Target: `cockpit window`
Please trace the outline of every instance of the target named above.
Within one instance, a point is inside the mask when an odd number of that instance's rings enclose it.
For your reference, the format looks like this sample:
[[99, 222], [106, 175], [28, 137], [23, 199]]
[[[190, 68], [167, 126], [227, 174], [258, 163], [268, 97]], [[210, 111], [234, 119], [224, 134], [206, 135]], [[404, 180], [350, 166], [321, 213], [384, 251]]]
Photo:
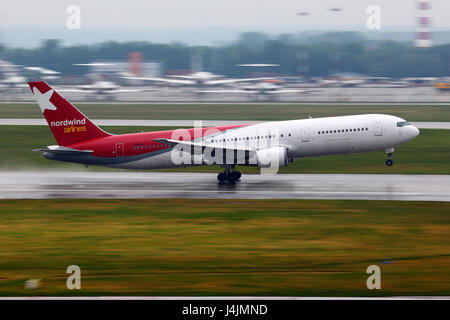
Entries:
[[410, 124], [406, 121], [401, 121], [403, 122], [397, 122], [397, 127], [401, 127], [409, 125]]

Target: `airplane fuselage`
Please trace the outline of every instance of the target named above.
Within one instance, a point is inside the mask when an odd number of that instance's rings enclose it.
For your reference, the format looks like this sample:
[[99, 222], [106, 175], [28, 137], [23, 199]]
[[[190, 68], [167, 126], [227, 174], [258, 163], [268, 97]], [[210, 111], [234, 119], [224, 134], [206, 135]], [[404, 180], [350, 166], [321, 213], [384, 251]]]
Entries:
[[419, 134], [419, 130], [402, 119], [394, 116], [377, 114], [361, 115], [269, 122], [244, 125], [221, 127], [200, 128], [116, 135], [89, 140], [66, 146], [78, 150], [93, 150], [91, 154], [66, 154], [44, 153], [44, 157], [49, 159], [79, 163], [86, 165], [97, 165], [118, 168], [139, 170], [171, 168], [191, 165], [185, 163], [181, 164], [172, 162], [172, 146], [153, 140], [157, 139], [169, 139], [200, 142], [202, 145], [216, 148], [263, 150], [275, 145], [285, 148], [289, 159], [318, 156], [369, 152], [389, 149], [410, 141]]

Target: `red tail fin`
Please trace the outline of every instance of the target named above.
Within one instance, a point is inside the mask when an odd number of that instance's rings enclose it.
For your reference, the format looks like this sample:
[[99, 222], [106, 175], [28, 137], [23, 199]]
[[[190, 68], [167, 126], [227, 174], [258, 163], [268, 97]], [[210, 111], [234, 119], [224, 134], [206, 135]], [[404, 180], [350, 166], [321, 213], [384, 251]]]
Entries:
[[62, 97], [45, 82], [41, 81], [37, 82], [29, 82], [29, 85], [36, 98], [39, 105], [59, 146], [67, 146], [87, 140], [109, 136], [110, 135], [95, 125], [81, 112], [69, 102]]

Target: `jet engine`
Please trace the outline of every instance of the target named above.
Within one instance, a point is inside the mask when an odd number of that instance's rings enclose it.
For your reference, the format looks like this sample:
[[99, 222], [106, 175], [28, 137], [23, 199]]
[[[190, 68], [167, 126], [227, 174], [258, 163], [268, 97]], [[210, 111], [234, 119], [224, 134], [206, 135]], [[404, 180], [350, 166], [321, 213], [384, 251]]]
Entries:
[[279, 168], [284, 167], [288, 165], [289, 159], [287, 155], [287, 149], [284, 147], [275, 147], [273, 148], [265, 149], [257, 151], [256, 155], [257, 159], [257, 165], [262, 168], [269, 168], [267, 167]]

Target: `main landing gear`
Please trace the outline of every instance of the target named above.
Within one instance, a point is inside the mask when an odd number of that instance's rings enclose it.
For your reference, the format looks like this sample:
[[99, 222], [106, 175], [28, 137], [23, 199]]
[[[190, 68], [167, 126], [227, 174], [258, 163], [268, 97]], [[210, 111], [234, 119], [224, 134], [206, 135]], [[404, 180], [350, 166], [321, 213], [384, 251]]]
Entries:
[[393, 154], [394, 150], [394, 148], [390, 148], [386, 149], [386, 152], [388, 156], [388, 159], [386, 161], [386, 165], [389, 167], [393, 165], [393, 160], [391, 158]]
[[235, 170], [235, 166], [226, 166], [224, 172], [218, 174], [217, 178], [220, 183], [223, 183], [227, 181], [230, 182], [234, 182], [239, 181], [241, 177], [241, 173], [240, 172]]

